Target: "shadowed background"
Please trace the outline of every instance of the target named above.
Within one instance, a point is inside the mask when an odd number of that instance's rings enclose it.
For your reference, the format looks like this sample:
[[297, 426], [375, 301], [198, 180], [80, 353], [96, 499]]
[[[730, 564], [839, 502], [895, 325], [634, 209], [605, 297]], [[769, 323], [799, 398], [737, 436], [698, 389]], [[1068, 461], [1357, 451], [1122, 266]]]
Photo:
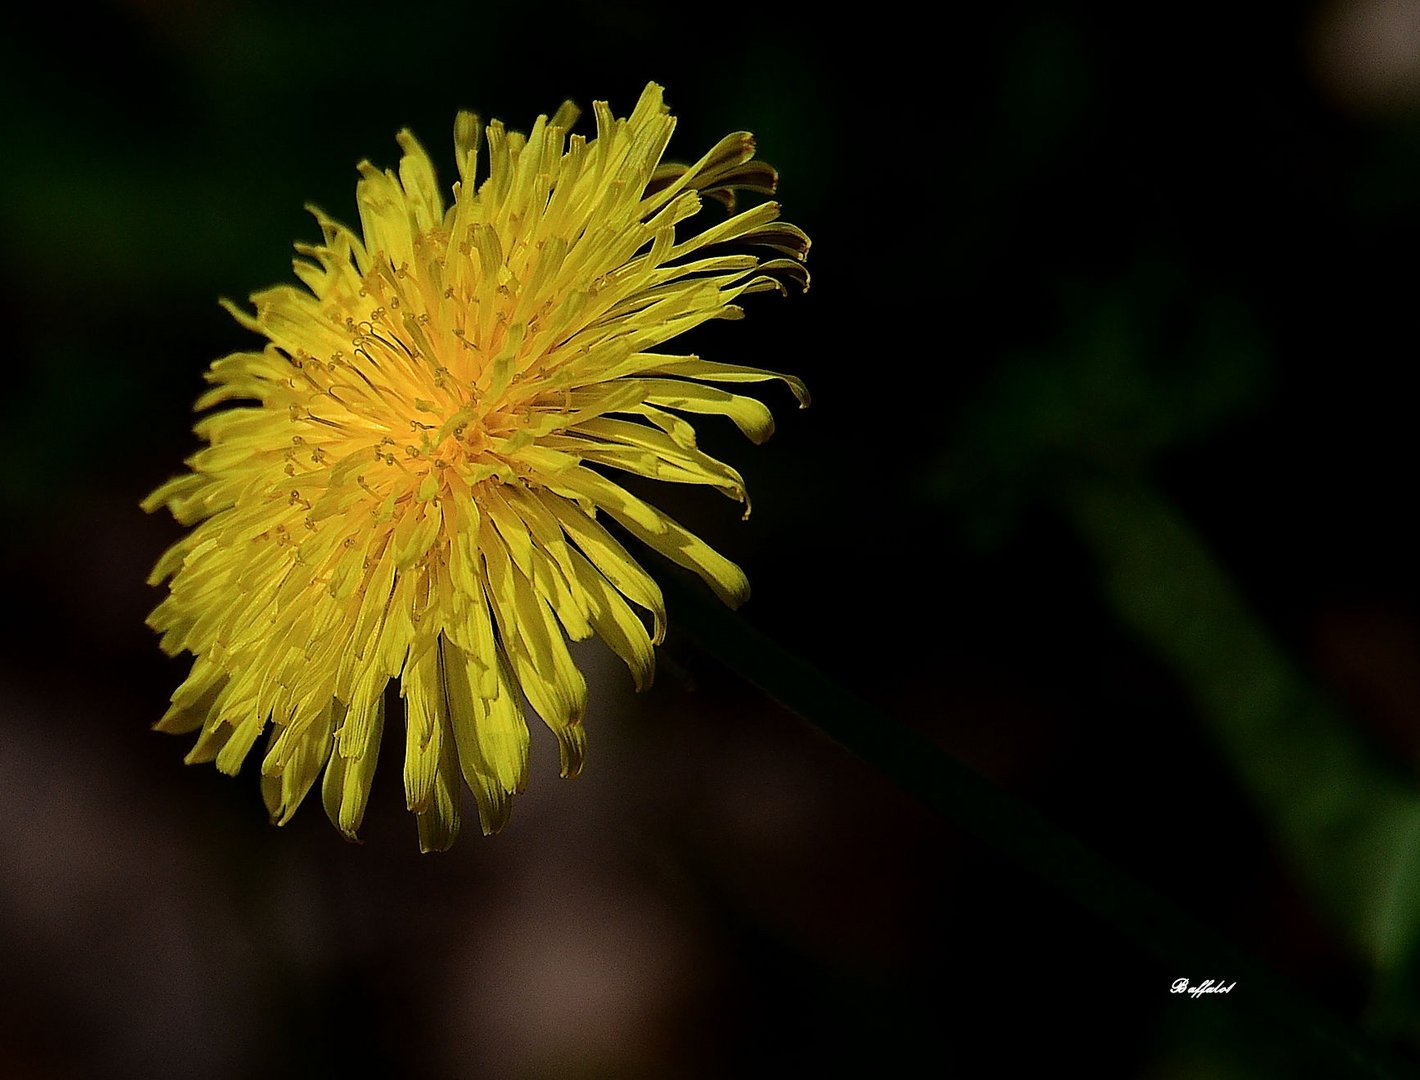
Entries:
[[1412, 553], [1414, 262], [1420, 231], [1420, 4], [1406, 0], [1317, 5], [1198, 5], [1165, 18], [1080, 4], [952, 13], [942, 34], [880, 4], [859, 21], [757, 7], [740, 12], [611, 4], [557, 12], [521, 6], [185, 5], [139, 0], [75, 12], [53, 8], [0, 42], [0, 308], [6, 333], [0, 496], [7, 586], [0, 661], [0, 1076], [318, 1075], [348, 1066], [411, 1076], [698, 1077], [939, 1065], [942, 1075], [1023, 1075], [1074, 1059], [1112, 1077], [1333, 1075], [1231, 996], [1188, 1000], [1168, 985], [1231, 975], [1150, 957], [929, 812], [728, 671], [672, 628], [648, 695], [598, 643], [579, 650], [592, 689], [586, 774], [560, 783], [553, 740], [534, 723], [532, 784], [500, 837], [466, 831], [450, 854], [420, 857], [398, 778], [401, 731], [393, 722], [359, 847], [341, 842], [313, 797], [282, 831], [266, 823], [253, 758], [239, 779], [180, 764], [189, 742], [149, 732], [183, 674], [142, 623], [159, 596], [143, 579], [178, 527], [136, 505], [196, 447], [189, 410], [210, 360], [255, 343], [214, 302], [290, 279], [291, 242], [319, 237], [304, 201], [354, 222], [355, 162], [396, 163], [396, 130], [411, 127], [450, 180], [453, 113], [467, 107], [521, 129], [568, 97], [627, 113], [648, 78], [662, 83], [679, 122], [669, 156], [691, 161], [729, 130], [750, 129], [780, 174], [785, 216], [813, 237], [808, 295], [750, 299], [747, 322], [708, 327], [689, 344], [704, 355], [801, 374], [816, 398], [808, 413], [771, 386], [780, 433], [759, 449], [707, 421], [702, 444], [744, 472], [756, 507], [749, 523], [714, 493], [664, 489], [655, 501], [747, 568], [756, 593], [742, 617], [956, 754], [1411, 1059], [1420, 1053], [1416, 944], [1420, 929], [1420, 599]]

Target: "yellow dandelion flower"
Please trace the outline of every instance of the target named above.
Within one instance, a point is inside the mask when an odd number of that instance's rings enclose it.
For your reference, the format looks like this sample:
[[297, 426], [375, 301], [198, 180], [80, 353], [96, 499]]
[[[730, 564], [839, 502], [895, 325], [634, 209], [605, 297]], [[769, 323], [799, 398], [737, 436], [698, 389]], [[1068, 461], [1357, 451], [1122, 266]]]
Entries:
[[[487, 175], [476, 183], [480, 122], [461, 112], [453, 129], [459, 179], [446, 206], [428, 155], [406, 130], [398, 172], [359, 165], [360, 236], [313, 208], [324, 242], [298, 246], [294, 270], [306, 289], [282, 285], [253, 295], [254, 315], [226, 304], [239, 323], [269, 339], [264, 348], [216, 360], [197, 408], [246, 401], [205, 416], [194, 429], [207, 444], [143, 503], [194, 527], [162, 556], [150, 581], [172, 580], [149, 620], [169, 655], [188, 650], [195, 658], [158, 730], [201, 733], [187, 758], [235, 774], [269, 723], [261, 786], [273, 820], [285, 824], [323, 770], [322, 799], [331, 821], [352, 840], [363, 818], [382, 737], [386, 683], [398, 678], [405, 716], [404, 787], [424, 851], [448, 848], [459, 828], [460, 774], [474, 794], [484, 832], [502, 828], [529, 769], [523, 697], [557, 736], [563, 776], [577, 775], [584, 761], [586, 684], [566, 644], [596, 634], [629, 666], [638, 690], [649, 684], [665, 618], [660, 590], [598, 516], [701, 576], [728, 605], [749, 595], [743, 572], [673, 520], [616, 484], [602, 469], [715, 488], [748, 506], [741, 475], [699, 449], [686, 415], [725, 415], [756, 443], [773, 431], [765, 405], [719, 386], [780, 379], [807, 405], [800, 380], [763, 370], [651, 350], [708, 319], [741, 317], [740, 296], [809, 281], [802, 264], [810, 242], [770, 201], [733, 214], [735, 190], [772, 193], [777, 179], [746, 132], [729, 135], [692, 166], [661, 163], [675, 122], [652, 83], [627, 119], [596, 102], [594, 138], [567, 134], [579, 112], [569, 103], [523, 136], [494, 121], [486, 127]], [[709, 196], [733, 213], [698, 233], [684, 229]]]

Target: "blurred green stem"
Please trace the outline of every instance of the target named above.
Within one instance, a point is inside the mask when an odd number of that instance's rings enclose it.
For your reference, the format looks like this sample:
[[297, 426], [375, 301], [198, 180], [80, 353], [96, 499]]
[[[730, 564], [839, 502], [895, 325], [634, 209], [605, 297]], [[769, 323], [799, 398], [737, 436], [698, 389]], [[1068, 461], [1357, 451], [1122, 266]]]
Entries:
[[[722, 663], [947, 818], [1084, 908], [1110, 923], [1163, 962], [1171, 973], [1207, 971], [1210, 976], [1238, 980], [1234, 1001], [1276, 1021], [1334, 1061], [1339, 1075], [1391, 1077], [1402, 1071], [1388, 1063], [1388, 1053], [1140, 881], [946, 753], [925, 737], [899, 724], [689, 585], [674, 571], [661, 575], [676, 627], [687, 632]], [[1170, 993], [1163, 981], [1156, 989], [1138, 988], [1140, 992]]]
[[1216, 746], [1278, 837], [1292, 867], [1337, 926], [1387, 982], [1413, 961], [1420, 927], [1420, 796], [1412, 779], [1380, 759], [1349, 720], [1290, 661], [1213, 560], [1206, 546], [1170, 505], [1139, 485], [1097, 481], [1073, 486], [1067, 504], [1078, 529], [1098, 557], [1108, 598], [1118, 616], [1174, 673], [1191, 694]]

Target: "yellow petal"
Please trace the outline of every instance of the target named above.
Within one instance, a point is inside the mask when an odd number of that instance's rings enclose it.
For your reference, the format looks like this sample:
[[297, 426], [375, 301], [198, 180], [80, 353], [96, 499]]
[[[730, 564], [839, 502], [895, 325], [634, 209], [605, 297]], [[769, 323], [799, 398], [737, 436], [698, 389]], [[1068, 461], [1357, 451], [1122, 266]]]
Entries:
[[496, 696], [492, 701], [476, 693], [470, 674], [472, 661], [454, 645], [445, 642], [443, 660], [451, 723], [462, 773], [478, 804], [481, 827], [486, 835], [502, 830], [512, 810], [512, 797], [525, 787], [529, 744], [528, 732], [512, 683], [500, 662]]
[[322, 788], [322, 801], [328, 817], [347, 839], [355, 841], [365, 812], [378, 759], [384, 719], [383, 695], [374, 702], [369, 721], [370, 733], [363, 747], [349, 754], [332, 753], [328, 760]]

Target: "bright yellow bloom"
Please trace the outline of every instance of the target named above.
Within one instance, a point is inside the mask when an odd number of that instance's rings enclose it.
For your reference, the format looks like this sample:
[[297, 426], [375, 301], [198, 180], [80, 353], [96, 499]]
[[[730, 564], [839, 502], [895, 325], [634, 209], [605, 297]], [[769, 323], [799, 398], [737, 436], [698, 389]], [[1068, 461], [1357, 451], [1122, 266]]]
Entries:
[[[602, 510], [627, 533], [701, 575], [728, 605], [746, 600], [749, 585], [739, 568], [595, 467], [713, 487], [748, 506], [740, 474], [699, 450], [685, 414], [724, 414], [757, 443], [773, 431], [763, 404], [712, 385], [783, 379], [804, 406], [805, 387], [789, 375], [649, 351], [710, 318], [740, 318], [739, 296], [781, 287], [780, 276], [806, 285], [807, 238], [768, 201], [695, 233], [681, 227], [710, 195], [734, 209], [734, 189], [772, 193], [777, 175], [754, 157], [751, 135], [730, 134], [692, 167], [660, 163], [675, 124], [653, 83], [626, 120], [595, 103], [596, 137], [566, 135], [579, 113], [569, 104], [522, 136], [494, 121], [486, 129], [488, 176], [475, 183], [480, 124], [461, 112], [453, 130], [459, 178], [447, 207], [426, 152], [404, 131], [398, 174], [361, 163], [357, 195], [363, 237], [314, 210], [324, 243], [297, 246], [296, 273], [307, 289], [282, 285], [254, 295], [255, 316], [227, 307], [270, 344], [214, 362], [197, 408], [246, 401], [204, 417], [195, 431], [210, 444], [144, 502], [196, 527], [162, 556], [150, 580], [170, 579], [170, 594], [149, 617], [167, 652], [190, 651], [196, 659], [158, 729], [201, 733], [188, 758], [234, 774], [270, 722], [261, 784], [273, 821], [285, 824], [323, 769], [323, 803], [333, 823], [352, 840], [364, 814], [383, 730], [385, 684], [397, 677], [405, 707], [405, 791], [424, 850], [446, 849], [459, 829], [460, 773], [475, 795], [484, 832], [501, 829], [526, 781], [528, 748], [522, 696], [558, 736], [564, 777], [583, 765], [586, 685], [566, 646], [597, 633], [629, 666], [638, 689], [648, 686], [665, 619], [660, 589], [597, 518]], [[733, 248], [767, 246], [767, 260]], [[627, 601], [651, 614], [651, 633]]]

